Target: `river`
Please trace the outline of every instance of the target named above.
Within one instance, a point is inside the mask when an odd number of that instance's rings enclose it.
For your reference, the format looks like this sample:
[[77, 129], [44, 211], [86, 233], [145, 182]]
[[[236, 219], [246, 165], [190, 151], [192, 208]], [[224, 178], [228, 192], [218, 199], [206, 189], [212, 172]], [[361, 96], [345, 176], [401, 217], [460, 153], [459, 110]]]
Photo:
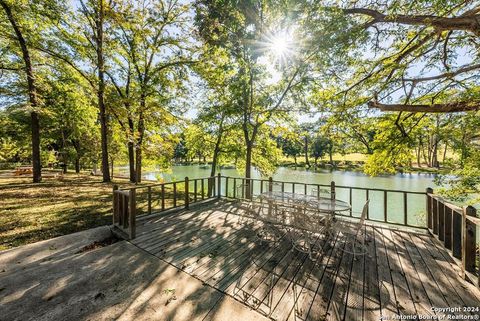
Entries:
[[[284, 167], [279, 167], [274, 175], [272, 176], [274, 180], [285, 181], [293, 181], [303, 183], [310, 183], [329, 184], [332, 180], [338, 185], [400, 190], [413, 191], [424, 191], [428, 187], [435, 187], [433, 181], [435, 174], [416, 173], [412, 173], [372, 177], [366, 175], [361, 172], [338, 170], [331, 171], [327, 170], [313, 171], [303, 169], [296, 169]], [[210, 167], [206, 168], [196, 165], [189, 165], [183, 166], [177, 165], [172, 167], [171, 173], [163, 173], [156, 171], [146, 171], [143, 176], [148, 179], [155, 180], [161, 178], [166, 182], [177, 180], [182, 180], [186, 177], [192, 178], [200, 178], [209, 176], [210, 171]], [[222, 175], [234, 177], [242, 177], [236, 169], [220, 169]], [[255, 170], [253, 172], [253, 178], [260, 178], [261, 176], [259, 172]], [[122, 173], [126, 173], [126, 169], [122, 169]]]

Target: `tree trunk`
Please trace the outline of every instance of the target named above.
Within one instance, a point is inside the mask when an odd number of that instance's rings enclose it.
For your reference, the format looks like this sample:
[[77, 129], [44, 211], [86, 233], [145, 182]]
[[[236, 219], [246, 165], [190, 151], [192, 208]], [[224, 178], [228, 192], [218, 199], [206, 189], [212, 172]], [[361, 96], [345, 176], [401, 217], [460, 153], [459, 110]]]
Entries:
[[102, 165], [103, 182], [110, 182], [108, 148], [108, 130], [106, 114], [106, 108], [104, 98], [105, 86], [104, 71], [104, 54], [103, 50], [104, 32], [104, 5], [103, 0], [99, 0], [99, 7], [98, 16], [96, 20], [96, 34], [97, 56], [98, 78], [98, 102], [100, 114], [101, 134]]
[[439, 167], [438, 156], [438, 137], [435, 133], [433, 140], [433, 144], [432, 159], [432, 167], [436, 167], [437, 168]]
[[31, 130], [32, 152], [33, 180], [34, 183], [41, 182], [41, 170], [40, 147], [40, 131], [38, 111], [39, 105], [35, 77], [28, 47], [27, 46], [26, 41], [18, 24], [14, 17], [10, 7], [8, 5], [4, 0], [0, 0], [0, 4], [3, 8], [11, 25], [14, 30], [16, 37], [21, 49], [27, 77], [28, 90], [30, 105], [32, 110], [30, 115], [31, 117]]
[[449, 143], [445, 142], [445, 146], [443, 156], [442, 162], [444, 165], [446, 158], [447, 151], [448, 145], [448, 144]]
[[113, 178], [114, 172], [114, 160], [115, 159], [111, 158], [111, 163], [110, 161], [111, 165], [111, 175]]
[[130, 182], [134, 183], [136, 181], [135, 168], [135, 154], [134, 143], [130, 141], [129, 141], [127, 145], [128, 147], [129, 168], [129, 178]]
[[78, 155], [75, 158], [75, 171], [78, 175], [80, 172], [80, 159]]
[[310, 165], [308, 155], [308, 138], [306, 135], [304, 138], [304, 147], [305, 159], [305, 163], [306, 167], [308, 167], [309, 169]]
[[78, 174], [80, 171], [80, 143], [78, 140], [74, 139], [71, 140], [73, 146], [75, 149], [75, 172]]
[[145, 128], [143, 111], [146, 110], [146, 99], [145, 88], [141, 87], [142, 92], [140, 98], [140, 110], [137, 127], [137, 137], [138, 135], [137, 142], [135, 147], [136, 157], [136, 183], [140, 183], [142, 179], [142, 153], [143, 139], [145, 131]]
[[420, 169], [422, 167], [421, 162], [421, 145], [419, 145], [416, 151], [417, 165]]
[[245, 182], [245, 195], [246, 199], [250, 199], [251, 197], [251, 190], [250, 186], [251, 184], [251, 180], [250, 182], [251, 175], [252, 157], [253, 143], [252, 141], [248, 141], [246, 145], [246, 162], [245, 167], [246, 165], [245, 172], [245, 178], [247, 178]]
[[328, 151], [329, 155], [329, 160], [331, 165], [334, 166], [335, 166], [335, 165], [333, 161], [333, 152], [332, 148], [329, 148], [329, 153]]
[[140, 146], [137, 146], [135, 150], [135, 154], [136, 170], [136, 183], [140, 183], [142, 179], [142, 150]]
[[[128, 152], [129, 168], [129, 178], [130, 182], [134, 183], [136, 182], [135, 165], [135, 157], [134, 140], [133, 136], [134, 130], [134, 123], [131, 117], [129, 115], [128, 120], [128, 128], [129, 130], [127, 148]], [[128, 103], [127, 108], [128, 110], [130, 106]]]

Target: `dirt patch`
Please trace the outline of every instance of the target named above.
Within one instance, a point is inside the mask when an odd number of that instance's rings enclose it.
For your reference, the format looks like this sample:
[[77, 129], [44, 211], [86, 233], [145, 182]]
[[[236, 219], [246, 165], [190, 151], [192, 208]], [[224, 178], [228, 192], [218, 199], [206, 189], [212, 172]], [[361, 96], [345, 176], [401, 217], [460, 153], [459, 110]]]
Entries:
[[101, 248], [115, 243], [119, 241], [120, 239], [113, 235], [111, 236], [99, 241], [96, 241], [90, 244], [85, 246], [75, 253], [76, 254], [82, 253], [94, 250], [98, 248]]

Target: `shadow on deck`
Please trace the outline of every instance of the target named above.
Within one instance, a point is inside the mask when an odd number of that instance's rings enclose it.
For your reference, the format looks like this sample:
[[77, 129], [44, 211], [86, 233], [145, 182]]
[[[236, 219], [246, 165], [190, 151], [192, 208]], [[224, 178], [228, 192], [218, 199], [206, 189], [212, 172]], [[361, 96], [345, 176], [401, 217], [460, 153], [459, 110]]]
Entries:
[[[365, 226], [367, 255], [354, 257], [341, 249], [344, 244], [337, 235], [319, 242], [322, 248], [313, 262], [307, 255], [293, 250], [286, 239], [274, 244], [259, 241], [256, 235], [257, 225], [243, 215], [242, 204], [237, 202], [220, 201], [189, 210], [168, 214], [162, 214], [137, 222], [137, 239], [130, 241], [140, 248], [184, 271], [212, 287], [225, 293], [262, 314], [276, 320], [379, 320], [381, 316], [389, 318], [399, 315], [443, 316], [447, 313], [431, 308], [464, 307], [479, 307], [480, 303], [477, 289], [459, 276], [460, 269], [446, 251], [426, 232], [372, 225]], [[478, 314], [478, 312], [460, 312], [450, 314], [459, 315]]]

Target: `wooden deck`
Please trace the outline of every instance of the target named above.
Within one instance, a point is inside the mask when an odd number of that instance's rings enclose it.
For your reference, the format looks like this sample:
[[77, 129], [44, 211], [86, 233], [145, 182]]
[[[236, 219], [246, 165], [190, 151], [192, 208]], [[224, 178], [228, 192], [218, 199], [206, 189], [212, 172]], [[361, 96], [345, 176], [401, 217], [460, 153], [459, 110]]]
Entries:
[[[381, 315], [388, 317], [396, 315], [442, 315], [446, 313], [432, 311], [432, 307], [440, 308], [453, 307], [480, 307], [479, 295], [475, 287], [465, 282], [459, 275], [460, 270], [448, 253], [431, 237], [426, 233], [366, 225], [368, 255], [354, 257], [343, 250], [339, 235], [320, 242], [322, 249], [315, 261], [310, 260], [305, 254], [292, 250], [286, 239], [276, 244], [262, 243], [255, 237], [258, 226], [244, 218], [241, 203], [221, 201], [192, 210], [162, 215], [137, 222], [137, 238], [131, 241], [135, 245], [197, 278], [206, 284], [222, 291], [262, 314], [276, 320], [379, 320]], [[452, 312], [457, 315], [465, 315], [469, 312]]]

